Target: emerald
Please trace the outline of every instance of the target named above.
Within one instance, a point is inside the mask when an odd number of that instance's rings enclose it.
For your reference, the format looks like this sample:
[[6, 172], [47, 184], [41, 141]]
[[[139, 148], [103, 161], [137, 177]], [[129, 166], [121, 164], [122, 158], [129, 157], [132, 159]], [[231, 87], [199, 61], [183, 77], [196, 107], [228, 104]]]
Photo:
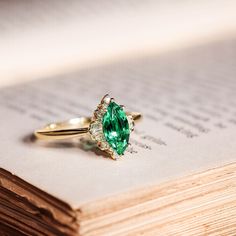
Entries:
[[122, 108], [122, 107], [118, 105], [114, 102], [113, 101], [108, 105], [106, 113], [104, 114], [102, 122], [103, 130], [104, 135], [107, 142], [118, 155], [122, 155], [126, 149], [128, 145], [130, 132], [128, 120], [126, 114]]

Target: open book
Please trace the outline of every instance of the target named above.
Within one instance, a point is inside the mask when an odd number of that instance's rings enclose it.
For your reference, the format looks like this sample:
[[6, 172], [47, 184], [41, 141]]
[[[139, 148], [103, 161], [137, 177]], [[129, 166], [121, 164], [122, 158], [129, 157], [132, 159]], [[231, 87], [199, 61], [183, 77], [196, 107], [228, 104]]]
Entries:
[[[235, 235], [236, 231], [236, 80], [236, 41], [233, 33], [224, 38], [210, 42], [209, 37], [207, 42], [184, 49], [175, 50], [160, 54], [152, 54], [134, 59], [124, 59], [119, 61], [68, 72], [38, 80], [0, 89], [0, 126], [1, 134], [0, 163], [0, 233], [8, 235], [78, 235], [84, 236], [163, 235]], [[90, 116], [101, 98], [106, 92], [115, 97], [117, 102], [126, 105], [127, 110], [141, 112], [144, 118], [135, 128], [130, 140], [131, 144], [124, 157], [116, 161], [106, 157], [92, 145], [77, 139], [51, 142], [40, 142], [32, 136], [33, 131], [50, 122], [64, 120], [80, 116]], [[217, 8], [223, 5], [218, 3]]]

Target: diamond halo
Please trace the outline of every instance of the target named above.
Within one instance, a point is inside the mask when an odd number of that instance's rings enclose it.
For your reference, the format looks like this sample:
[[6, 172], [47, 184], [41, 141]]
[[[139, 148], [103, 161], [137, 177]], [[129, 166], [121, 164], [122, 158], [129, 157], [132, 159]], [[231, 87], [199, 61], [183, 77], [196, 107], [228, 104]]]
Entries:
[[[120, 156], [114, 148], [107, 140], [104, 134], [103, 120], [104, 116], [108, 111], [108, 108], [111, 103], [115, 103], [113, 98], [111, 98], [107, 93], [102, 99], [96, 110], [94, 112], [89, 128], [89, 132], [91, 136], [92, 139], [97, 142], [97, 146], [103, 151], [104, 151], [110, 155], [113, 159], [117, 159]], [[131, 115], [124, 115], [127, 119], [127, 124], [128, 128], [127, 132], [130, 134], [134, 129], [134, 121]], [[123, 111], [124, 106], [120, 106], [116, 104], [120, 108], [122, 113]], [[124, 150], [127, 149], [125, 145]], [[129, 134], [128, 136], [127, 140], [128, 138], [129, 140]]]

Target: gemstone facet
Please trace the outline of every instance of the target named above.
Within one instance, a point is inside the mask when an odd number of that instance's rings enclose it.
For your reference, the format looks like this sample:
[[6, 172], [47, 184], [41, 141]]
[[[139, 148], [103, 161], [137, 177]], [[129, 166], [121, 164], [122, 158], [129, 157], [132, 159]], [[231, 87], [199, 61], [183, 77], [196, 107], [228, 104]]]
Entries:
[[126, 149], [128, 145], [130, 133], [129, 123], [126, 114], [122, 108], [122, 107], [115, 103], [115, 102], [111, 101], [107, 108], [107, 110], [102, 119], [103, 133], [104, 135], [106, 140], [110, 146], [118, 155], [122, 155]]

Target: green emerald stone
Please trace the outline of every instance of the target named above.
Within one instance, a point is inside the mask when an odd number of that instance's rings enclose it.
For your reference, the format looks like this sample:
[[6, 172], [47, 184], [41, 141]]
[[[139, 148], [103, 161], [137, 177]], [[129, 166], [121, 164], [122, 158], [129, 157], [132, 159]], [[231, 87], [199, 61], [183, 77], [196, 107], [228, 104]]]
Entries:
[[103, 131], [105, 138], [108, 143], [112, 148], [118, 155], [122, 155], [126, 149], [128, 145], [130, 132], [129, 125], [126, 114], [122, 108], [122, 107], [118, 105], [114, 102], [110, 102], [107, 109], [106, 113], [104, 114], [102, 123], [103, 125]]

